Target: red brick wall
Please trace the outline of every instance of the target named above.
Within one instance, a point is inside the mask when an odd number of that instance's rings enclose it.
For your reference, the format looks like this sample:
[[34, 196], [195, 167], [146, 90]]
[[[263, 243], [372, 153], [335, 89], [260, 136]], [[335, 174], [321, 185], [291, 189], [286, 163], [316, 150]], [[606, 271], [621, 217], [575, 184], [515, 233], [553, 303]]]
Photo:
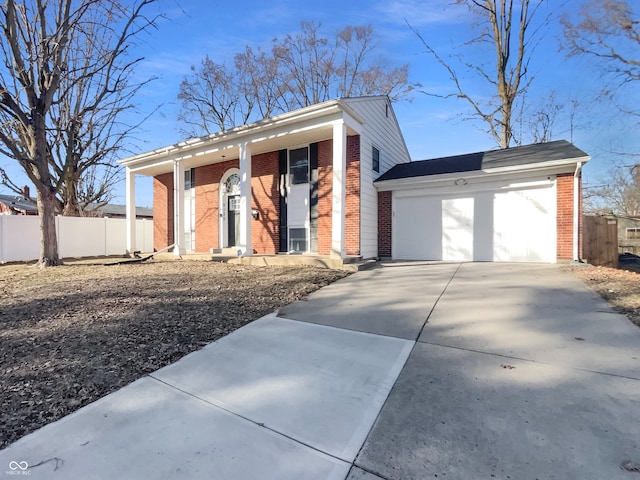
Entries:
[[332, 140], [327, 140], [319, 142], [318, 149], [318, 254], [323, 255], [329, 255], [331, 250], [332, 218], [332, 170], [333, 144]]
[[383, 192], [378, 192], [378, 257], [392, 257], [392, 191], [385, 191]]
[[573, 188], [574, 176], [570, 172], [569, 174], [562, 174], [557, 176], [557, 258], [560, 260], [573, 260]]
[[174, 211], [173, 206], [173, 173], [167, 173], [154, 177], [153, 187], [154, 241], [154, 250], [158, 251], [174, 243], [173, 220]]
[[[252, 156], [252, 208], [259, 212], [259, 218], [253, 221], [252, 228], [253, 250], [259, 254], [276, 254], [279, 249], [279, 155], [277, 151]], [[238, 159], [195, 168], [195, 190], [196, 252], [207, 252], [212, 248], [219, 248], [219, 187], [221, 178], [229, 168], [238, 168]], [[345, 243], [347, 255], [360, 255], [360, 136], [348, 136], [347, 141], [347, 170], [345, 216]], [[331, 250], [332, 216], [332, 163], [333, 151], [332, 140], [325, 140], [318, 144], [318, 254], [329, 255]], [[173, 181], [172, 172], [154, 177], [154, 245], [158, 250], [173, 242]]]
[[[253, 191], [252, 208], [259, 211], [259, 220], [253, 220], [252, 229], [253, 249], [260, 254], [276, 254], [279, 246], [279, 230], [278, 151], [252, 156], [252, 187]], [[209, 252], [211, 248], [219, 248], [219, 192], [221, 177], [231, 168], [238, 168], [240, 162], [237, 159], [195, 168], [195, 232], [197, 252]], [[161, 249], [173, 242], [173, 173], [168, 173], [154, 177], [154, 248]]]
[[361, 188], [360, 179], [360, 136], [347, 136], [346, 171], [346, 195], [345, 218], [345, 246], [347, 255], [360, 255], [360, 192]]
[[582, 260], [583, 250], [583, 233], [584, 217], [583, 206], [582, 177], [581, 173], [578, 179], [578, 206], [579, 210], [578, 229], [578, 258]]
[[252, 209], [257, 210], [259, 215], [257, 220], [253, 220], [252, 227], [252, 247], [257, 254], [276, 254], [279, 250], [279, 187], [278, 183], [279, 177], [279, 152], [275, 151], [252, 156]]

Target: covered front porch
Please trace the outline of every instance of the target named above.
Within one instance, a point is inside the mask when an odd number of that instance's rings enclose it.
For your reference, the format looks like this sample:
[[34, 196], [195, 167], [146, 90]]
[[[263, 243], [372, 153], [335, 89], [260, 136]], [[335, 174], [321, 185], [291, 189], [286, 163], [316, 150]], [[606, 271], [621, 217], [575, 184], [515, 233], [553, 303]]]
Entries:
[[[135, 230], [135, 174], [156, 177], [170, 175], [172, 180], [171, 191], [167, 193], [167, 204], [171, 210], [171, 224], [174, 256], [180, 256], [196, 250], [189, 244], [189, 233], [185, 228], [192, 213], [185, 199], [193, 198], [193, 202], [216, 202], [219, 219], [208, 218], [210, 222], [218, 221], [217, 238], [210, 243], [209, 247], [233, 246], [242, 258], [254, 255], [255, 245], [252, 225], [258, 213], [251, 208], [256, 196], [251, 180], [262, 167], [261, 161], [265, 154], [330, 140], [330, 161], [331, 172], [330, 185], [322, 186], [330, 196], [330, 217], [322, 235], [330, 235], [330, 248], [329, 257], [343, 259], [347, 257], [345, 246], [345, 180], [347, 168], [347, 140], [349, 136], [359, 135], [364, 121], [350, 107], [338, 99], [277, 116], [231, 130], [188, 141], [125, 159], [120, 162], [126, 169], [127, 241], [127, 250], [130, 255], [137, 250]], [[238, 168], [229, 169], [220, 183], [219, 198], [206, 200], [185, 189], [185, 181], [193, 170], [200, 167], [230, 164], [231, 159]], [[237, 214], [237, 233], [227, 231], [223, 224], [227, 198], [223, 196], [224, 182], [230, 179], [231, 173], [235, 174], [237, 194], [234, 199], [234, 210]], [[283, 196], [290, 175], [275, 174], [276, 194]], [[271, 226], [282, 234], [282, 225], [287, 229], [287, 223]], [[199, 248], [200, 253], [207, 253], [211, 248]], [[228, 239], [233, 235], [233, 245]]]

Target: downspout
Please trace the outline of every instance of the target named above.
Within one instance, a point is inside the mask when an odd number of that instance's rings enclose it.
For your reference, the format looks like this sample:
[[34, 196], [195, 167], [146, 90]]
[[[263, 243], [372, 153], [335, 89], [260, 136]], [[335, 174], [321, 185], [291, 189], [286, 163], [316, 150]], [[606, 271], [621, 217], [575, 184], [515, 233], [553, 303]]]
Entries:
[[580, 177], [582, 165], [582, 161], [576, 164], [576, 169], [574, 174], [573, 197], [573, 260], [580, 263], [579, 246], [580, 206], [579, 202], [580, 198], [579, 185], [580, 187]]

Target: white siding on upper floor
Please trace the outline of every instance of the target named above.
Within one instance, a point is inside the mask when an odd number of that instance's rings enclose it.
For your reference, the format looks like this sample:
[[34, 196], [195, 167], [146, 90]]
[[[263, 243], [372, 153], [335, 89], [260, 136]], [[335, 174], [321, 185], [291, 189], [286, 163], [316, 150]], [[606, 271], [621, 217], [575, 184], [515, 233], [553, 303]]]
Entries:
[[[377, 192], [372, 182], [396, 164], [410, 162], [410, 156], [391, 104], [387, 97], [383, 96], [344, 99], [342, 100], [365, 120], [360, 139], [361, 194], [360, 211], [360, 244], [361, 254], [365, 259], [378, 256], [378, 224]], [[374, 172], [372, 164], [372, 149], [374, 145], [380, 152], [380, 172]]]

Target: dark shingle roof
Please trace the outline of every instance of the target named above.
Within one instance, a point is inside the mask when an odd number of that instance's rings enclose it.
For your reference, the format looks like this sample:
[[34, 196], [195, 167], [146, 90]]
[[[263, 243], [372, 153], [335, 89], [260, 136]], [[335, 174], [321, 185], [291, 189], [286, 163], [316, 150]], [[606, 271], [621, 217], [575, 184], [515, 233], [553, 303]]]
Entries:
[[494, 168], [513, 166], [526, 165], [557, 160], [568, 160], [589, 157], [586, 153], [565, 140], [557, 141], [491, 151], [475, 153], [397, 164], [375, 181], [380, 181], [453, 173], [476, 171]]
[[19, 196], [5, 195], [0, 195], [0, 202], [6, 205], [12, 209], [21, 211], [30, 212], [37, 212], [37, 207], [36, 203]]
[[[121, 216], [126, 216], [126, 205], [110, 204], [100, 206], [93, 204], [91, 204], [86, 207], [86, 211], [98, 211], [101, 215], [106, 216], [114, 215]], [[141, 207], [136, 207], [136, 216], [147, 217], [153, 217], [153, 211], [151, 208]]]

